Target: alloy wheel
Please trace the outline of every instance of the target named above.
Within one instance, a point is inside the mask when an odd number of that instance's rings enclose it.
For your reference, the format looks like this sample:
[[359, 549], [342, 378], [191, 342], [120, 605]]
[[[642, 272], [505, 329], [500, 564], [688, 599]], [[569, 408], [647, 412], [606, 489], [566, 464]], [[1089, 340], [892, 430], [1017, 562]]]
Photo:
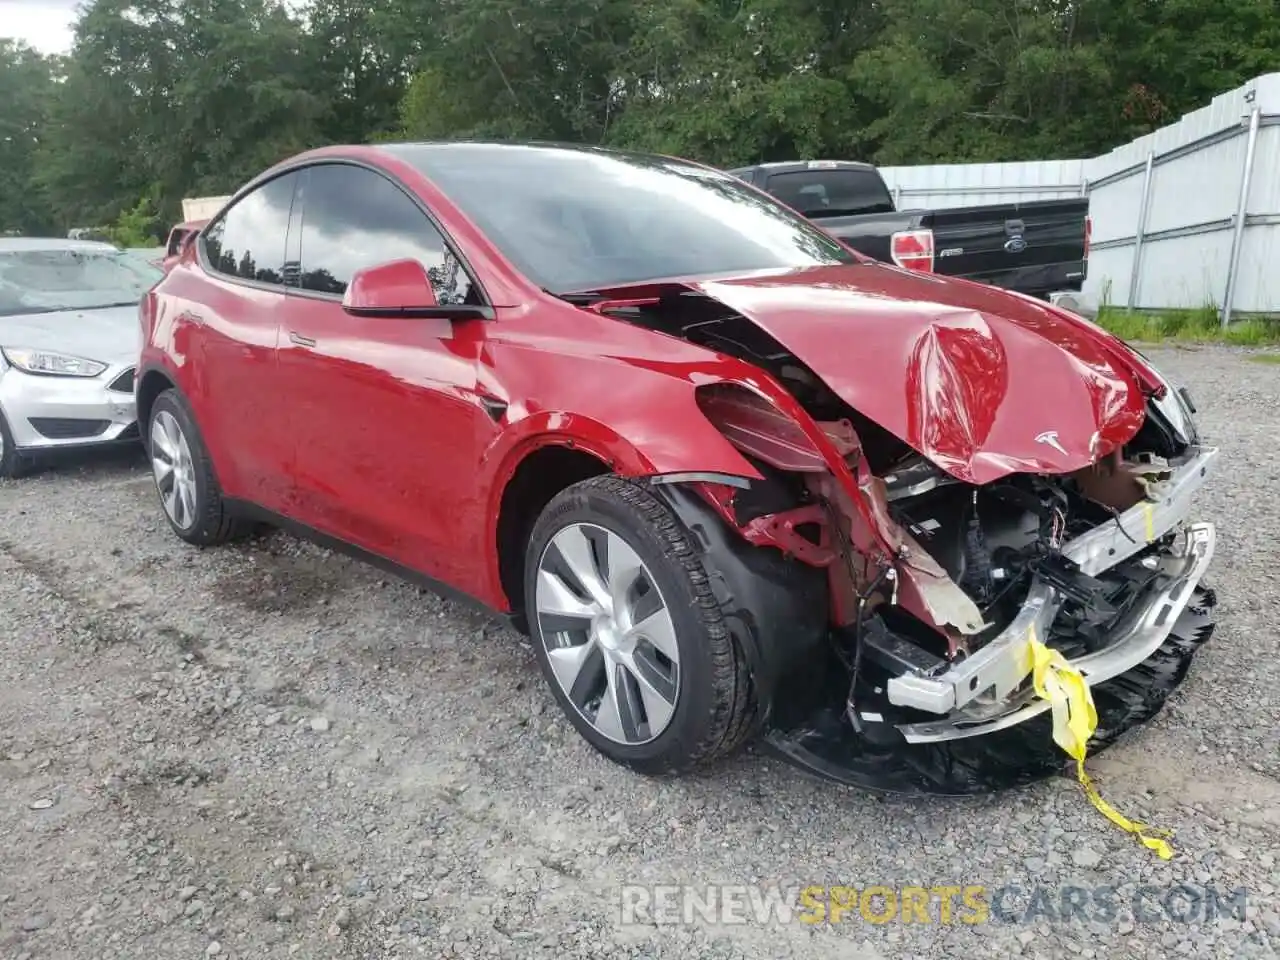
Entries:
[[591, 523], [572, 523], [555, 534], [539, 558], [534, 601], [541, 637], [556, 681], [577, 712], [602, 736], [614, 742], [634, 746], [653, 741], [668, 727], [680, 695], [679, 651], [672, 616], [650, 571], [631, 546], [615, 532]]
[[161, 410], [153, 420], [150, 433], [150, 450], [154, 477], [166, 513], [171, 521], [181, 530], [189, 529], [196, 521], [196, 482], [190, 447], [176, 418], [168, 410]]

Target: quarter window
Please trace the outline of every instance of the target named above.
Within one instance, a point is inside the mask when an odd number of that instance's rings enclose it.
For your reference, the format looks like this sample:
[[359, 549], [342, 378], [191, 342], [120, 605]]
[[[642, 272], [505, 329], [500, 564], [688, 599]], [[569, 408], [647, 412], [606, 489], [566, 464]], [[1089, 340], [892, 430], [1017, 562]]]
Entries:
[[357, 270], [394, 260], [410, 258], [418, 260], [427, 271], [439, 304], [479, 304], [479, 291], [432, 222], [405, 192], [384, 176], [366, 168], [343, 164], [323, 164], [312, 167], [302, 188], [301, 288], [319, 293], [343, 294]]
[[272, 284], [283, 284], [286, 241], [297, 173], [288, 173], [264, 184], [235, 203], [204, 235], [204, 247], [210, 266], [217, 272], [243, 279]]

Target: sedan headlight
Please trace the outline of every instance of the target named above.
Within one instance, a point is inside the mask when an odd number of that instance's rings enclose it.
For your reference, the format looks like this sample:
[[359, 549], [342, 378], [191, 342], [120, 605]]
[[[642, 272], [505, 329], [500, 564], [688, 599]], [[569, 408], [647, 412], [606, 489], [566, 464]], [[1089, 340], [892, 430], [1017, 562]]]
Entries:
[[1, 347], [0, 352], [9, 364], [24, 372], [36, 375], [90, 378], [98, 376], [108, 368], [107, 364], [95, 360], [67, 355], [50, 351], [17, 347]]

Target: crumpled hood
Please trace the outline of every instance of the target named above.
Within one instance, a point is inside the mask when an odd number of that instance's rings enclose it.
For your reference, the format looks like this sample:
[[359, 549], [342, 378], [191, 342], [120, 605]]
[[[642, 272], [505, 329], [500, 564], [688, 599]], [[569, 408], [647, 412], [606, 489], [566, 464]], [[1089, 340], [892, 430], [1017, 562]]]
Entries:
[[1130, 440], [1143, 423], [1147, 391], [1162, 391], [1161, 381], [1120, 341], [1091, 324], [1039, 302], [988, 286], [872, 264], [862, 264], [690, 283], [692, 287], [734, 309], [764, 329], [824, 381], [845, 402], [961, 480], [982, 485], [1014, 472], [1067, 473], [1088, 465]]
[[141, 345], [141, 330], [137, 305], [122, 307], [57, 311], [0, 317], [0, 346], [47, 350], [99, 361], [113, 365], [136, 363]]

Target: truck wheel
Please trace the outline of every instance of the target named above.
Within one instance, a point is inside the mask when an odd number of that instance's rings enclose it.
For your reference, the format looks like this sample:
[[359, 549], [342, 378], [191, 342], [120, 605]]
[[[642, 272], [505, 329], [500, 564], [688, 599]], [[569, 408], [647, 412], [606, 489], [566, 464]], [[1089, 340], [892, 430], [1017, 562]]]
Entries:
[[643, 488], [615, 476], [600, 476], [572, 485], [554, 498], [535, 523], [526, 554], [525, 597], [534, 649], [555, 697], [579, 733], [602, 754], [641, 773], [651, 775], [683, 771], [732, 753], [750, 730], [755, 708], [749, 673], [712, 594], [708, 576], [684, 526], [664, 504]]

